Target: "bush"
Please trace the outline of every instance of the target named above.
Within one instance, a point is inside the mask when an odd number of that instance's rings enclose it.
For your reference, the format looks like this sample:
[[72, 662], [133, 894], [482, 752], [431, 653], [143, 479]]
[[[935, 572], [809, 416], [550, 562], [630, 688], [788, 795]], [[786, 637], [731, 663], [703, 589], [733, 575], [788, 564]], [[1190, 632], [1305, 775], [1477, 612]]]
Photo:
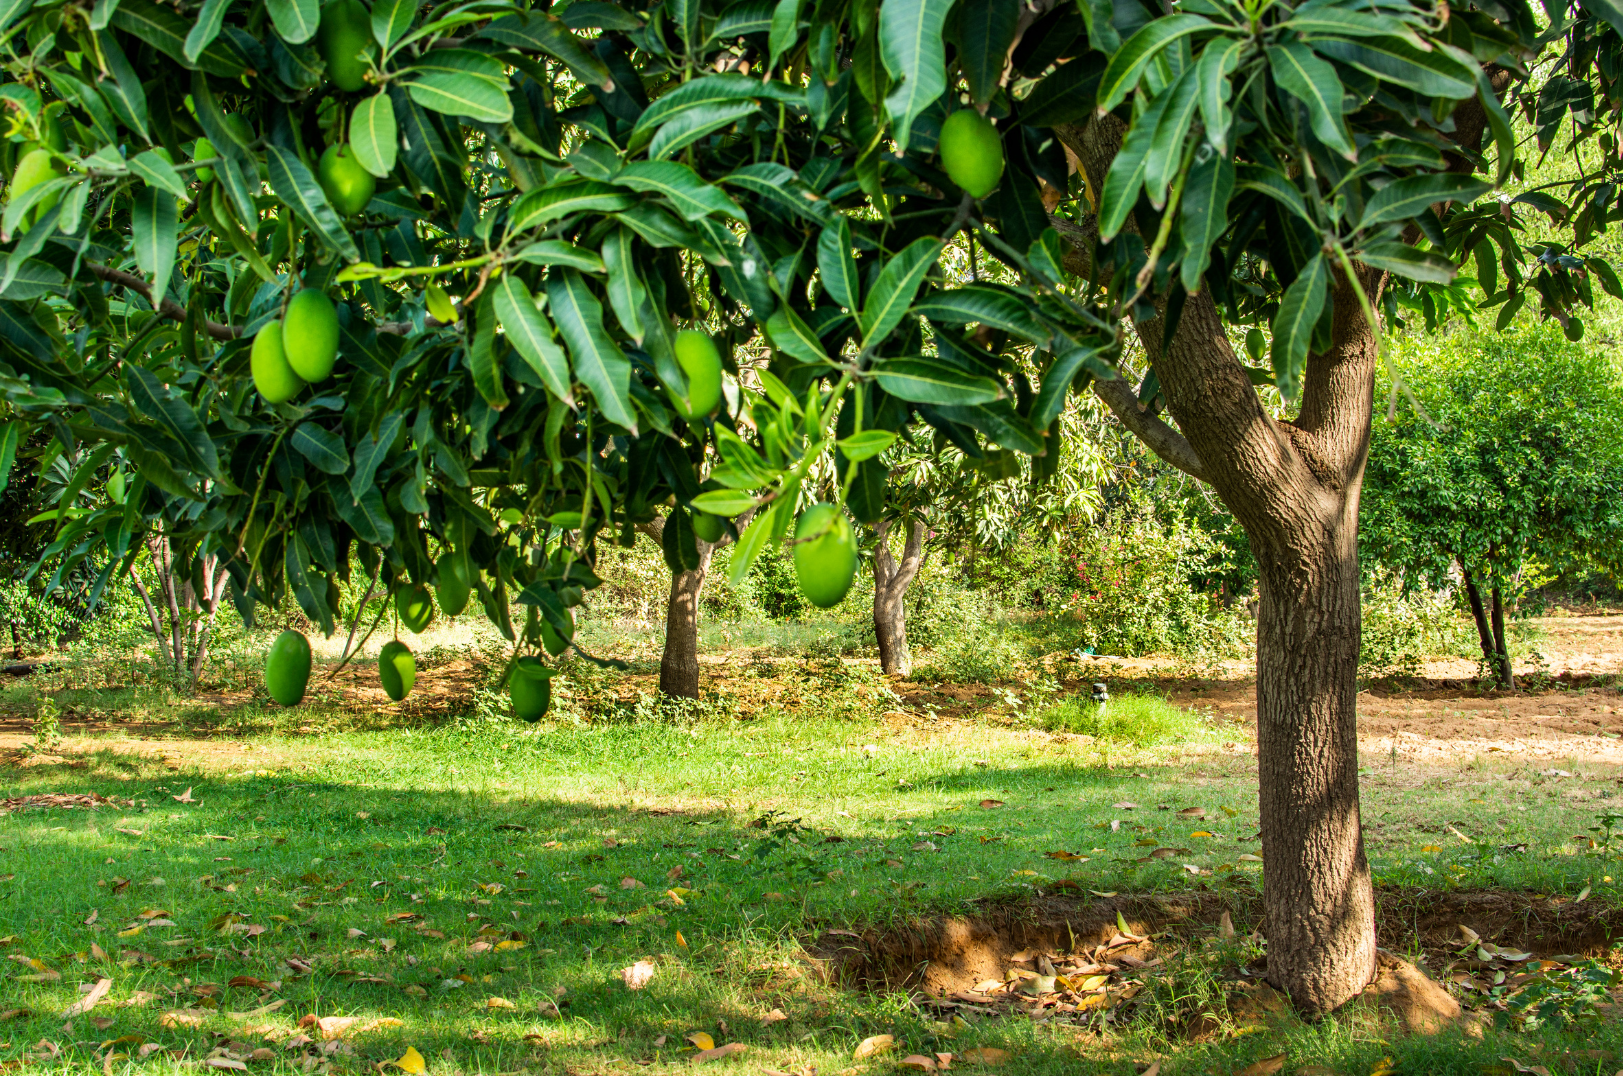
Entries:
[[1413, 677], [1419, 674], [1421, 661], [1429, 653], [1450, 652], [1456, 648], [1457, 623], [1449, 596], [1422, 588], [1406, 590], [1398, 577], [1390, 573], [1380, 573], [1366, 583], [1362, 596], [1362, 632], [1358, 676], [1365, 680], [1399, 676]]

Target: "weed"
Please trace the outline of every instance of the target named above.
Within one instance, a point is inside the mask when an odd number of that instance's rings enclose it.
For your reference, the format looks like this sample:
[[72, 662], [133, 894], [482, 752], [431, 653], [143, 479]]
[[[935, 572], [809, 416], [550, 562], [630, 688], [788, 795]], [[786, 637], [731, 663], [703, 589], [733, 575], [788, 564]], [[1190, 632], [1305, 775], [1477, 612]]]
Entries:
[[59, 707], [55, 698], [48, 695], [41, 698], [37, 706], [32, 723], [33, 742], [29, 747], [30, 753], [49, 755], [55, 752], [62, 742], [63, 736]]
[[1502, 1028], [1524, 1032], [1569, 1026], [1589, 1017], [1598, 1016], [1595, 1006], [1610, 1000], [1607, 991], [1616, 976], [1609, 968], [1595, 960], [1586, 960], [1567, 967], [1553, 969], [1532, 975], [1519, 984], [1493, 988], [1491, 995], [1506, 1007], [1495, 1015], [1496, 1023]]
[[1092, 736], [1100, 740], [1131, 744], [1139, 748], [1199, 739], [1210, 728], [1200, 714], [1174, 706], [1158, 696], [1145, 694], [1126, 694], [1101, 705], [1081, 696], [1072, 696], [1039, 713], [1036, 719], [1044, 730]]

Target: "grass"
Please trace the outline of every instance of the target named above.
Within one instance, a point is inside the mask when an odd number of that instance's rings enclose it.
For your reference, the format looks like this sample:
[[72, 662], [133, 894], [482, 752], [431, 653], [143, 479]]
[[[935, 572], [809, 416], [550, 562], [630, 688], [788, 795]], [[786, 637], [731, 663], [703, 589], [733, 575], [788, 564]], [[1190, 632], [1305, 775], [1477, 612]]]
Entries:
[[[1006, 720], [886, 719], [895, 702], [871, 671], [831, 659], [773, 661], [756, 656], [739, 673], [770, 694], [764, 705], [727, 695], [684, 707], [659, 702], [616, 674], [570, 670], [583, 704], [541, 727], [483, 718], [371, 731], [331, 699], [286, 714], [244, 700], [229, 727], [282, 733], [196, 737], [173, 725], [128, 726], [68, 742], [81, 766], [6, 770], [6, 795], [93, 792], [138, 801], [132, 809], [26, 811], [0, 816], [0, 954], [42, 962], [5, 961], [0, 1013], [0, 1066], [40, 1067], [41, 1040], [57, 1046], [57, 1071], [165, 1074], [195, 1071], [211, 1050], [232, 1042], [272, 1050], [251, 1072], [302, 1072], [302, 1051], [283, 1048], [306, 1014], [389, 1020], [325, 1059], [331, 1071], [359, 1073], [416, 1048], [434, 1073], [610, 1073], [688, 1061], [683, 1036], [698, 1030], [751, 1049], [718, 1065], [744, 1071], [890, 1072], [901, 1055], [994, 1046], [1016, 1052], [998, 1074], [1122, 1074], [1158, 1055], [1168, 1075], [1235, 1072], [1276, 1053], [1351, 1076], [1393, 1056], [1400, 1072], [1475, 1075], [1507, 1054], [1565, 1072], [1600, 1072], [1579, 1052], [1623, 1050], [1616, 1027], [1540, 1031], [1536, 1058], [1527, 1039], [1490, 1032], [1486, 1040], [1393, 1038], [1356, 1013], [1309, 1026], [1289, 1016], [1205, 1044], [1184, 1041], [1148, 1014], [1198, 1010], [1255, 948], [1216, 941], [1176, 953], [1134, 1022], [1100, 1033], [1017, 1018], [945, 1025], [902, 993], [862, 993], [821, 982], [802, 945], [818, 928], [903, 926], [921, 915], [966, 912], [974, 901], [1016, 899], [1066, 879], [1096, 891], [1177, 892], [1200, 886], [1246, 899], [1258, 892], [1256, 792], [1255, 762], [1244, 734], [1145, 694], [1115, 698], [1104, 715], [1073, 698]], [[1566, 761], [1579, 780], [1549, 780], [1515, 762], [1479, 761], [1445, 769], [1366, 758], [1364, 812], [1377, 884], [1443, 889], [1512, 888], [1622, 903], [1620, 857], [1583, 855], [1572, 838], [1615, 802], [1608, 773]], [[119, 706], [173, 719], [169, 695], [134, 688], [81, 686], [60, 696], [79, 711]], [[103, 975], [114, 982], [106, 1002], [65, 1029], [62, 1011]], [[905, 1050], [854, 1062], [857, 1042], [884, 1032]], [[643, 959], [656, 967], [646, 990], [628, 991], [618, 973]], [[208, 1004], [195, 1028], [163, 1014]], [[1150, 845], [1187, 848], [1176, 860], [1145, 859]], [[1204, 806], [1204, 822], [1177, 812]]]

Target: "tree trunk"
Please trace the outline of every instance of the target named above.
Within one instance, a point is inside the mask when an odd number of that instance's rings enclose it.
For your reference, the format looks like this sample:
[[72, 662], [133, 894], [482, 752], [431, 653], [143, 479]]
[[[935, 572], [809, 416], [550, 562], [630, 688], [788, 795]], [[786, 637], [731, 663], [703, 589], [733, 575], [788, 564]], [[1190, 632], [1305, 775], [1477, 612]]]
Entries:
[[893, 521], [886, 520], [876, 526], [877, 542], [874, 561], [875, 587], [873, 609], [873, 621], [882, 670], [887, 675], [909, 676], [912, 668], [912, 658], [906, 634], [904, 601], [907, 590], [922, 564], [925, 526], [918, 518], [908, 518], [902, 559], [899, 563], [889, 550], [888, 535]]
[[666, 613], [666, 633], [660, 668], [660, 691], [669, 696], [692, 699], [699, 699], [699, 665], [697, 651], [698, 605], [714, 546], [699, 541], [700, 566], [696, 569], [673, 574]]
[[1508, 651], [1501, 588], [1496, 584], [1491, 588], [1492, 612], [1491, 619], [1495, 642], [1495, 653], [1498, 664], [1501, 684], [1508, 690], [1515, 690], [1516, 686], [1512, 664]]
[[1499, 659], [1500, 644], [1496, 638], [1480, 590], [1470, 572], [1462, 569], [1462, 577], [1479, 637], [1479, 643], [1485, 665], [1497, 686], [1508, 687], [1504, 674], [1505, 670]]

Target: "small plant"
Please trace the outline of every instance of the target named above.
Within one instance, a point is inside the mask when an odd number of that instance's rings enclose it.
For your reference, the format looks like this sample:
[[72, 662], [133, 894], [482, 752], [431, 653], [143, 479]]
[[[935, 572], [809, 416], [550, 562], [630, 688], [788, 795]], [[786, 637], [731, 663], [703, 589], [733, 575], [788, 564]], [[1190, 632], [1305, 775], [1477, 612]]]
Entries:
[[1596, 816], [1599, 824], [1589, 827], [1589, 832], [1599, 835], [1592, 839], [1595, 847], [1590, 851], [1596, 855], [1608, 855], [1612, 850], [1613, 839], [1623, 836], [1623, 813], [1609, 811]]
[[38, 703], [33, 722], [33, 742], [30, 746], [31, 753], [44, 754], [52, 754], [61, 744], [63, 737], [59, 706], [53, 697], [46, 696]]
[[1203, 732], [1205, 725], [1199, 714], [1175, 706], [1154, 694], [1126, 694], [1101, 705], [1081, 696], [1072, 696], [1041, 712], [1037, 719], [1043, 729], [1050, 731], [1060, 731], [1143, 747], [1194, 739]]
[[1609, 1000], [1607, 990], [1614, 980], [1614, 973], [1598, 961], [1586, 960], [1568, 967], [1556, 969], [1530, 977], [1519, 986], [1495, 988], [1491, 993], [1505, 1002], [1505, 1009], [1496, 1015], [1499, 1027], [1522, 1031], [1533, 1031], [1549, 1027], [1564, 1029], [1587, 1017], [1596, 1015], [1595, 1005]]

